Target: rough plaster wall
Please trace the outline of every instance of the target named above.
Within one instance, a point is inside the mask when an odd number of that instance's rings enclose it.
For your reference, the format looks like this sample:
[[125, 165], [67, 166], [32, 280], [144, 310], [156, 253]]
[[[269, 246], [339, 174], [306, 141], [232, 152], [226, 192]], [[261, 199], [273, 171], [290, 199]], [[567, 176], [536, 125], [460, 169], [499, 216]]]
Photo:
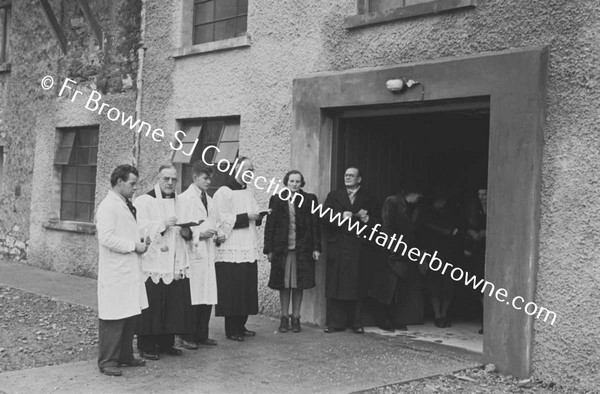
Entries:
[[176, 46], [177, 37], [171, 24], [164, 21], [173, 21], [176, 17], [176, 2], [154, 2], [146, 2], [146, 17], [144, 47], [146, 48], [144, 58], [141, 119], [151, 125], [153, 129], [159, 128], [165, 131], [165, 140], [159, 143], [144, 135], [140, 135], [140, 158], [139, 162], [140, 180], [138, 195], [143, 194], [152, 188], [156, 181], [157, 170], [160, 164], [170, 161], [172, 153], [169, 144], [176, 129], [176, 123], [169, 107], [169, 101], [173, 93], [173, 82], [170, 77], [173, 73], [174, 64], [170, 54]]
[[[69, 98], [56, 99], [48, 105], [48, 114], [55, 114], [38, 120], [37, 126], [39, 131], [36, 147], [33, 195], [40, 197], [32, 199], [30, 241], [28, 263], [43, 268], [90, 277], [96, 277], [98, 254], [98, 243], [96, 234], [85, 234], [45, 229], [42, 224], [53, 215], [52, 206], [60, 196], [49, 192], [56, 187], [54, 161], [56, 127], [99, 126], [99, 146], [98, 157], [103, 159], [98, 161], [95, 193], [97, 204], [104, 199], [110, 187], [110, 175], [115, 166], [131, 162], [131, 147], [133, 140], [132, 132], [126, 130], [117, 122], [113, 122], [104, 116], [86, 109], [85, 105], [91, 91], [87, 89], [71, 103]], [[107, 103], [129, 115], [133, 115], [135, 110], [135, 92], [103, 96], [101, 102]]]
[[[110, 2], [106, 0], [99, 0], [90, 4], [92, 11], [97, 18], [107, 39], [104, 51], [100, 49], [88, 23], [75, 2], [54, 1], [52, 7], [63, 28], [69, 42], [68, 55], [63, 55], [38, 2], [34, 2], [28, 10], [14, 9], [13, 15], [27, 20], [13, 32], [13, 39], [22, 43], [13, 50], [13, 69], [11, 73], [11, 83], [22, 82], [18, 79], [20, 69], [27, 73], [23, 83], [30, 83], [32, 94], [21, 99], [31, 100], [30, 96], [35, 94], [38, 101], [25, 107], [31, 111], [24, 120], [33, 123], [29, 130], [37, 140], [28, 162], [33, 168], [33, 183], [31, 203], [31, 216], [20, 210], [23, 217], [30, 217], [30, 242], [28, 264], [64, 272], [96, 277], [97, 257], [97, 235], [44, 229], [42, 225], [48, 219], [56, 216], [54, 207], [60, 199], [60, 192], [55, 179], [56, 169], [53, 164], [56, 144], [56, 128], [98, 125], [100, 134], [96, 185], [96, 201], [100, 202], [104, 198], [109, 187], [110, 174], [117, 164], [132, 163], [133, 133], [116, 122], [109, 121], [105, 114], [99, 115], [84, 108], [92, 88], [102, 92], [101, 103], [105, 103], [135, 117], [135, 79], [137, 72], [137, 58], [136, 51], [139, 45], [139, 28], [141, 1]], [[77, 82], [77, 89], [85, 92], [72, 102], [68, 98], [57, 98], [58, 90], [43, 91], [38, 83], [44, 75], [53, 75], [58, 89], [64, 78], [69, 77]], [[26, 42], [42, 49], [41, 54], [36, 51], [26, 52], [31, 58], [14, 55], [21, 48], [27, 48]], [[23, 91], [17, 88], [11, 97], [21, 98]]]
[[[254, 161], [257, 174], [278, 180], [282, 179], [290, 164], [291, 102], [293, 78], [311, 72], [320, 50], [319, 19], [309, 19], [307, 15], [318, 15], [321, 9], [319, 2], [273, 1], [249, 1], [249, 19], [248, 32], [252, 39], [252, 47], [183, 58], [174, 60], [168, 56], [179, 43], [181, 2], [149, 2], [146, 38], [147, 49], [144, 69], [143, 118], [148, 122], [176, 130], [175, 119], [240, 115], [241, 119], [240, 142], [240, 154], [250, 156]], [[264, 258], [259, 264], [259, 273], [261, 308], [265, 313], [277, 314], [279, 294], [267, 288], [269, 269], [268, 262]], [[156, 167], [156, 159], [165, 157], [165, 147], [172, 152], [168, 145], [143, 139], [141, 168], [143, 172]], [[261, 207], [267, 207], [270, 196], [258, 190], [255, 194]], [[160, 18], [165, 15], [173, 15], [174, 20], [170, 25]], [[309, 180], [306, 189], [311, 192], [316, 181]], [[262, 228], [260, 246], [262, 251]], [[288, 10], [282, 15], [281, 9]], [[172, 79], [163, 76], [172, 75]]]
[[[0, 125], [0, 132], [5, 142], [4, 182], [0, 199], [0, 231], [8, 232], [16, 226], [20, 228], [19, 240], [28, 240], [30, 203], [31, 199], [31, 181], [33, 169], [36, 126], [37, 106], [43, 98], [45, 93], [39, 86], [39, 82], [52, 66], [53, 45], [44, 35], [44, 17], [35, 0], [15, 2], [12, 6], [12, 26], [10, 59], [12, 66], [10, 73], [5, 75], [9, 100], [5, 102], [3, 121]], [[15, 191], [20, 187], [20, 197]], [[35, 46], [35, 51], [28, 50]]]
[[[350, 31], [343, 28], [343, 18], [356, 12], [356, 0], [294, 1], [275, 2], [259, 0], [250, 2], [248, 31], [252, 39], [252, 47], [171, 60], [165, 55], [178, 39], [177, 32], [167, 35], [168, 26], [149, 27], [148, 54], [156, 53], [154, 62], [148, 59], [145, 73], [155, 78], [173, 73], [172, 81], [156, 80], [156, 87], [148, 87], [144, 94], [144, 110], [147, 114], [157, 112], [156, 118], [165, 125], [177, 118], [241, 115], [240, 153], [253, 157], [259, 175], [280, 177], [290, 167], [291, 83], [294, 78], [319, 71], [332, 71], [397, 64], [496, 51], [520, 47], [550, 45], [547, 113], [543, 167], [540, 251], [538, 285], [535, 301], [560, 315], [555, 327], [542, 322], [535, 322], [533, 364], [534, 374], [544, 380], [587, 389], [596, 388], [600, 345], [597, 333], [598, 309], [594, 307], [599, 295], [600, 268], [593, 258], [599, 254], [597, 222], [600, 202], [595, 192], [598, 176], [598, 54], [599, 5], [595, 1], [535, 0], [526, 2], [514, 0], [480, 0], [476, 9], [389, 23]], [[277, 314], [277, 295], [265, 287], [269, 267], [263, 259], [259, 265], [261, 307], [265, 313]], [[153, 14], [174, 15], [178, 27], [180, 15], [174, 6], [150, 2]], [[261, 205], [266, 205], [268, 196], [259, 191], [256, 195]], [[308, 178], [308, 191], [314, 182]]]

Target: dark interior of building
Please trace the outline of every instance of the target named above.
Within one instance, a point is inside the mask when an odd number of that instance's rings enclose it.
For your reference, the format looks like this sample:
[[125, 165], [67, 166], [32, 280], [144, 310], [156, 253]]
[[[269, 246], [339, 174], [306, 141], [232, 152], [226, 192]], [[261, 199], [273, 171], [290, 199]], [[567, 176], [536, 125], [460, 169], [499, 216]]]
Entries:
[[[448, 197], [448, 205], [453, 213], [456, 227], [460, 229], [452, 250], [452, 261], [454, 265], [465, 266], [464, 244], [468, 205], [477, 197], [477, 189], [487, 189], [489, 126], [489, 109], [471, 110], [363, 117], [348, 117], [339, 120], [338, 132], [334, 141], [334, 179], [336, 189], [343, 187], [343, 172], [349, 166], [357, 166], [361, 171], [364, 187], [376, 196], [381, 204], [387, 196], [399, 193], [403, 188], [415, 186], [423, 192], [423, 198], [419, 205], [424, 207], [432, 203], [434, 194], [443, 193]], [[406, 324], [422, 324], [425, 319], [432, 319], [432, 308], [423, 275], [415, 271], [415, 277], [405, 284], [398, 308], [398, 319]], [[454, 285], [453, 300], [448, 313], [454, 319], [478, 322], [481, 318], [482, 308], [478, 296], [458, 283]], [[368, 326], [369, 315], [367, 311], [365, 319]]]

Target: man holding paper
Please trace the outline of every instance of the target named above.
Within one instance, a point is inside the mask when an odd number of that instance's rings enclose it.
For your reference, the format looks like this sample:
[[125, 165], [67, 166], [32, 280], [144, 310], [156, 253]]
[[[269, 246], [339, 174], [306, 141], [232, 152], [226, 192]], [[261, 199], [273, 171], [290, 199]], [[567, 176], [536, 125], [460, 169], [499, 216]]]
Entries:
[[254, 315], [258, 313], [257, 273], [258, 245], [257, 228], [261, 223], [264, 215], [260, 212], [252, 191], [244, 180], [253, 177], [254, 167], [252, 161], [246, 157], [240, 157], [235, 168], [236, 177], [225, 186], [220, 187], [214, 195], [215, 208], [218, 216], [218, 229], [219, 241], [216, 253], [216, 269], [218, 289], [218, 303], [215, 309], [216, 316], [225, 316], [225, 332], [228, 339], [236, 341], [244, 341], [245, 337], [254, 336], [255, 332], [248, 330], [245, 326], [249, 315]]
[[[183, 337], [183, 346], [187, 349], [198, 349], [198, 344], [209, 345], [217, 345], [216, 341], [209, 338], [209, 321], [213, 305], [217, 304], [217, 286], [215, 268], [215, 258], [217, 237], [216, 218], [212, 198], [206, 195], [212, 179], [213, 169], [199, 160], [194, 163], [192, 169], [193, 182], [186, 191], [179, 195], [177, 208], [179, 221], [187, 223], [201, 223], [181, 229], [184, 236], [186, 258], [189, 264], [189, 277], [191, 300], [194, 319], [194, 329], [192, 334]], [[221, 241], [226, 240], [222, 236]]]
[[144, 310], [139, 320], [136, 332], [138, 336], [138, 348], [142, 357], [151, 360], [159, 360], [159, 354], [181, 355], [181, 350], [174, 347], [174, 336], [192, 333], [193, 321], [191, 314], [189, 279], [188, 280], [189, 262], [185, 257], [185, 242], [181, 235], [180, 227], [176, 226], [177, 222], [176, 216], [178, 200], [175, 194], [175, 187], [177, 183], [177, 171], [171, 163], [159, 167], [158, 181], [152, 190], [136, 199], [133, 203], [137, 209], [138, 222], [144, 234], [153, 241], [142, 259], [142, 271], [146, 278], [145, 286], [148, 296], [149, 308]]

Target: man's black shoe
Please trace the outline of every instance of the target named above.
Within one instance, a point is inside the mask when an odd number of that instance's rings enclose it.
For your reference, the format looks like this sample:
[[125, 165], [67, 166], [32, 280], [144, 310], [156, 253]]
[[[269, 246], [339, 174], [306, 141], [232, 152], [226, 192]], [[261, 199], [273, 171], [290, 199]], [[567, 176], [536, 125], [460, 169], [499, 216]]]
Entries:
[[364, 328], [362, 327], [353, 327], [352, 329], [354, 333], [359, 334], [364, 334]]
[[152, 352], [146, 352], [140, 351], [140, 357], [145, 358], [143, 359], [151, 360], [155, 361], [160, 359], [160, 357], [158, 353]]
[[105, 368], [100, 367], [99, 370], [102, 373], [108, 376], [122, 376], [122, 371], [115, 367], [103, 367]]
[[216, 341], [212, 339], [209, 338], [202, 340], [198, 342], [199, 344], [207, 346], [215, 346], [218, 344], [217, 341]]
[[179, 349], [174, 347], [172, 347], [168, 349], [163, 352], [166, 353], [166, 354], [174, 356], [178, 356], [182, 355], [182, 350]]
[[245, 329], [242, 331], [242, 335], [246, 337], [252, 337], [256, 335], [256, 332]]
[[346, 330], [345, 329], [332, 327], [326, 327], [324, 331], [326, 333], [334, 333], [342, 331]]
[[233, 335], [229, 335], [231, 336], [227, 336], [227, 340], [228, 339], [235, 341], [242, 342], [244, 341], [244, 337], [243, 336]]
[[121, 367], [139, 367], [144, 366], [146, 365], [146, 361], [142, 359], [136, 359], [134, 358], [133, 360], [126, 362], [118, 362], [118, 366]]

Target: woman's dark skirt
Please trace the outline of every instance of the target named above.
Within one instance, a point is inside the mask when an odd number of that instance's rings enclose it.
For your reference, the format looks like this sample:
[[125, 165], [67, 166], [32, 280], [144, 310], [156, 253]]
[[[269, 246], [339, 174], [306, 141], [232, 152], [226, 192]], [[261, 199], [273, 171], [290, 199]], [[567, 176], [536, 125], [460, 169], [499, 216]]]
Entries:
[[217, 281], [218, 303], [215, 308], [215, 316], [233, 316], [256, 315], [258, 312], [258, 297], [257, 288], [258, 278], [256, 261], [251, 263], [216, 262], [215, 266]]

